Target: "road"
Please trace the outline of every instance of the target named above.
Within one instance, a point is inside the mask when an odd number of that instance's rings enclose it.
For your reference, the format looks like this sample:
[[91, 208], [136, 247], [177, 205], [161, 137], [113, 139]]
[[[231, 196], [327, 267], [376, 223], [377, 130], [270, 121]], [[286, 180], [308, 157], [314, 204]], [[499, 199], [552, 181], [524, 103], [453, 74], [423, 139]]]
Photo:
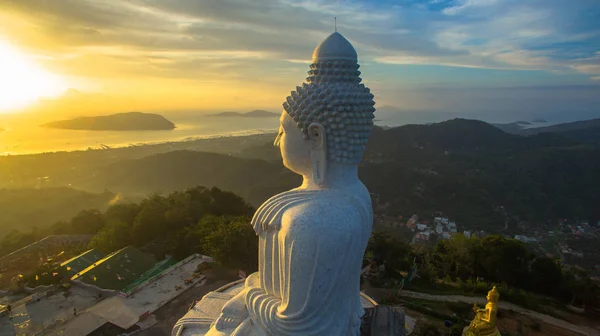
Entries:
[[[503, 309], [510, 310], [539, 319], [547, 323], [576, 333], [581, 335], [590, 336], [600, 336], [600, 331], [589, 327], [573, 324], [563, 320], [558, 319], [554, 317], [536, 312], [505, 301], [499, 301], [499, 307]], [[432, 301], [457, 302], [471, 303], [476, 303], [480, 305], [485, 305], [486, 301], [485, 298], [456, 295], [434, 295], [423, 293], [408, 291], [403, 290], [400, 295], [404, 297], [422, 299]]]

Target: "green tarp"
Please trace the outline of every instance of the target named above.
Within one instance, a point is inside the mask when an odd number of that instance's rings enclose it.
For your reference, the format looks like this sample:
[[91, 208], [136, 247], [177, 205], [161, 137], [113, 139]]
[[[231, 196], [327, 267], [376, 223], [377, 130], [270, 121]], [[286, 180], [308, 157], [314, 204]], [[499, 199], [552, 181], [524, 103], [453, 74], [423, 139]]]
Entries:
[[126, 287], [121, 291], [128, 294], [138, 286], [144, 282], [153, 278], [159, 275], [167, 269], [177, 263], [173, 258], [170, 257], [157, 263], [151, 268], [145, 272], [138, 278], [132, 282]]
[[72, 277], [71, 280], [78, 280], [104, 289], [121, 290], [127, 286], [155, 265], [156, 261], [151, 255], [142, 252], [131, 246], [129, 246], [112, 253], [104, 258], [94, 263], [90, 266]]
[[66, 277], [71, 277], [77, 273], [87, 268], [95, 262], [103, 258], [106, 255], [94, 249], [91, 249], [60, 264], [59, 272], [61, 276]]

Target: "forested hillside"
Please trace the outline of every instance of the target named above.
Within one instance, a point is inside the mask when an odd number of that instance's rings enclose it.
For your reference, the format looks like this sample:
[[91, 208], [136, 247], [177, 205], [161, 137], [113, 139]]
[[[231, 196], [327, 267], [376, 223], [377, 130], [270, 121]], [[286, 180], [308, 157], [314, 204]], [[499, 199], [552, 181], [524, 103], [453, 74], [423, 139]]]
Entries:
[[[82, 234], [95, 235], [88, 246], [108, 254], [130, 244], [154, 255], [158, 259], [163, 259], [168, 254], [180, 260], [194, 253], [202, 253], [214, 257], [224, 266], [252, 271], [257, 270], [257, 238], [249, 222], [254, 209], [240, 197], [232, 193], [215, 188], [196, 187], [183, 191], [179, 191], [166, 195], [152, 195], [138, 202], [121, 203], [110, 206], [106, 211], [90, 210], [82, 211], [69, 220], [58, 222], [46, 228], [20, 235], [11, 233], [0, 240], [0, 254], [8, 253], [5, 248], [13, 248], [19, 244], [28, 244], [49, 235], [70, 235]], [[29, 283], [33, 286], [50, 283], [59, 279], [51, 275], [57, 270], [47, 269], [31, 269], [31, 265], [20, 265], [16, 263], [6, 267], [25, 267], [21, 269], [10, 269], [11, 273], [25, 275], [20, 279], [6, 279], [15, 283], [19, 281]], [[43, 258], [39, 267], [49, 267]]]
[[31, 229], [41, 229], [58, 221], [70, 219], [83, 209], [96, 209], [105, 210], [115, 196], [112, 192], [96, 193], [91, 193], [64, 187], [57, 188], [27, 189], [0, 189], [0, 238], [12, 230], [27, 231]]
[[[375, 128], [359, 171], [361, 179], [384, 207], [389, 216], [443, 212], [460, 222], [463, 227], [498, 232], [507, 224], [522, 221], [539, 222], [563, 218], [587, 220], [594, 223], [600, 219], [599, 195], [600, 183], [600, 149], [595, 145], [576, 141], [557, 134], [546, 133], [525, 137], [506, 133], [488, 124], [473, 120], [457, 119], [431, 125], [410, 125], [386, 130]], [[151, 193], [167, 193], [199, 185], [219, 188], [237, 193], [255, 207], [274, 194], [298, 185], [301, 179], [283, 167], [278, 149], [272, 146], [271, 135], [221, 139], [217, 144], [189, 145], [178, 144], [73, 153], [62, 153], [0, 158], [0, 186], [65, 186], [96, 193], [108, 190], [123, 199], [139, 199]], [[73, 209], [80, 210], [86, 207], [75, 202]], [[54, 217], [48, 217], [47, 226], [53, 223]]]
[[[257, 269], [258, 240], [249, 222], [254, 208], [237, 195], [214, 188], [196, 187], [183, 191], [177, 191], [165, 196], [153, 195], [138, 202], [115, 204], [103, 212], [93, 210], [83, 211], [69, 221], [60, 222], [45, 230], [43, 234], [94, 234], [89, 247], [108, 253], [129, 245], [139, 248], [162, 260], [168, 254], [180, 260], [195, 252], [209, 255], [225, 267], [253, 272]], [[468, 238], [458, 234], [451, 239], [439, 241], [432, 249], [416, 249], [406, 242], [386, 232], [375, 232], [370, 239], [363, 264], [373, 263], [386, 266], [384, 272], [370, 281], [377, 286], [387, 286], [402, 279], [401, 272], [408, 271], [415, 259], [418, 263], [420, 281], [435, 283], [436, 279], [445, 278], [461, 283], [461, 290], [479, 292], [489, 291], [489, 282], [498, 284], [504, 299], [532, 308], [535, 303], [530, 302], [524, 290], [555, 298], [566, 304], [571, 303], [591, 308], [599, 306], [600, 288], [584, 271], [564, 266], [550, 258], [532, 253], [519, 241], [494, 235], [481, 238]], [[57, 278], [50, 276], [55, 270], [43, 268], [20, 270], [25, 276], [20, 281], [33, 285], [53, 283]], [[47, 274], [38, 279], [37, 274]], [[7, 244], [8, 235], [2, 243]]]

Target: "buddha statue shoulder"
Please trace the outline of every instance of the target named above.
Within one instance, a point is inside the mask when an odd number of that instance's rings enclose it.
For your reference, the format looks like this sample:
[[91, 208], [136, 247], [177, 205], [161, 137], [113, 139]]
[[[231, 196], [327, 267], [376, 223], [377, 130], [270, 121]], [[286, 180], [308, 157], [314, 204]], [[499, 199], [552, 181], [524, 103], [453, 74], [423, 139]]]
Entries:
[[492, 290], [488, 292], [486, 299], [488, 301], [485, 308], [481, 309], [475, 304], [473, 308], [475, 316], [470, 325], [463, 330], [463, 336], [500, 336], [500, 333], [496, 326], [496, 322], [498, 309], [499, 294], [495, 285]]
[[315, 49], [307, 81], [296, 88], [284, 102], [279, 131], [274, 144], [280, 148], [284, 166], [304, 178], [300, 187], [273, 196], [258, 208], [251, 223], [259, 239], [259, 270], [246, 278], [243, 288], [223, 306], [219, 315], [204, 335], [303, 335], [359, 335], [363, 312], [360, 297], [360, 274], [363, 257], [372, 228], [373, 214], [369, 192], [359, 179], [357, 169], [373, 125], [374, 107], [373, 94], [361, 83], [356, 51], [342, 35], [336, 32], [330, 36]]

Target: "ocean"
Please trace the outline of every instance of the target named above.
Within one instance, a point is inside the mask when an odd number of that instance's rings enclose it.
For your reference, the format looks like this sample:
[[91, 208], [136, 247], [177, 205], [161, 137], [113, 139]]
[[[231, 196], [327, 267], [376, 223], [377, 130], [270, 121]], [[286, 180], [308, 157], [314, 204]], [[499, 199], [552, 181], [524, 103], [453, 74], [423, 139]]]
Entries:
[[189, 140], [230, 135], [247, 135], [276, 132], [279, 126], [278, 117], [255, 118], [243, 117], [214, 117], [202, 115], [176, 113], [174, 114], [160, 113], [176, 125], [176, 129], [164, 131], [94, 131], [68, 130], [44, 128], [30, 122], [6, 121], [0, 125], [4, 131], [0, 131], [0, 155], [12, 155], [62, 151], [85, 150], [89, 148], [98, 149], [106, 146], [111, 147], [121, 147], [136, 145]]

